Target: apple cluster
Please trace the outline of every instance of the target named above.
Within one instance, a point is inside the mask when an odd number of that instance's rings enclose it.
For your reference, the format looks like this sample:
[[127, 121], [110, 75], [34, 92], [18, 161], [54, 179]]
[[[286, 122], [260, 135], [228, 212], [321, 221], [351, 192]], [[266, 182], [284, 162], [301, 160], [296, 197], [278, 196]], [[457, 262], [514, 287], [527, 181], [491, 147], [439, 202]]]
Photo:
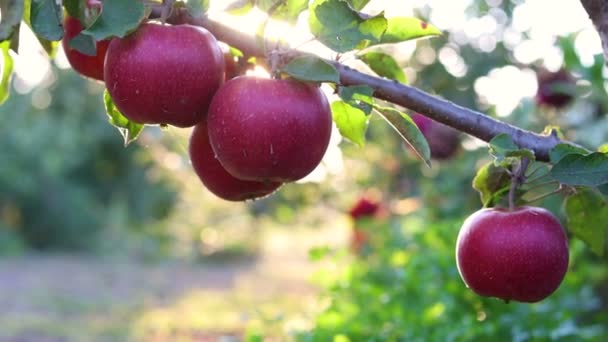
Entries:
[[126, 37], [97, 42], [97, 55], [88, 56], [70, 47], [69, 41], [83, 29], [77, 18], [65, 17], [66, 36], [63, 47], [73, 68], [85, 76], [103, 81], [115, 105], [126, 118], [136, 123], [167, 125], [183, 128], [194, 127], [190, 138], [189, 153], [193, 168], [207, 189], [219, 197], [231, 201], [242, 201], [269, 195], [285, 183], [297, 181], [307, 175], [318, 166], [328, 146], [332, 128], [331, 110], [327, 100], [318, 85], [305, 83], [292, 79], [275, 79], [235, 75], [233, 58], [223, 51], [215, 37], [204, 28], [188, 25], [171, 25], [145, 23]]

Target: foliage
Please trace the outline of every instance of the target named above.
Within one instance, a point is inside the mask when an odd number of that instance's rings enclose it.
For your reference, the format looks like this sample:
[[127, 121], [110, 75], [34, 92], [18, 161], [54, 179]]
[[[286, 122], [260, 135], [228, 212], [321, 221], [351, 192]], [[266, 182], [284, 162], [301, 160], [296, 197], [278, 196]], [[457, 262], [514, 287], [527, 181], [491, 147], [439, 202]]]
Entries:
[[561, 286], [551, 297], [537, 304], [505, 303], [499, 300], [479, 297], [465, 287], [458, 275], [454, 253], [455, 237], [462, 221], [458, 219], [440, 220], [430, 223], [426, 213], [423, 212], [395, 219], [385, 223], [368, 221], [364, 227], [372, 237], [366, 255], [353, 260], [342, 251], [326, 252], [325, 257], [340, 265], [340, 272], [326, 270], [317, 275], [316, 280], [325, 287], [324, 300], [328, 303], [326, 309], [316, 318], [313, 329], [298, 335], [299, 341], [431, 341], [492, 340], [498, 337], [505, 340], [570, 340], [599, 341], [608, 331], [604, 323], [607, 318], [600, 308], [601, 302], [594, 293], [592, 284], [607, 279], [608, 274], [601, 264], [590, 262], [582, 245], [577, 242], [572, 243], [570, 270]]
[[[135, 145], [125, 149], [119, 137], [108, 125], [104, 117], [98, 89], [86, 92], [93, 85], [69, 72], [56, 70], [58, 80], [48, 88], [40, 88], [28, 95], [13, 95], [0, 109], [0, 114], [8, 124], [0, 126], [0, 166], [0, 221], [9, 230], [19, 235], [30, 245], [36, 248], [81, 248], [95, 246], [96, 234], [105, 228], [113, 218], [111, 209], [126, 207], [128, 212], [128, 221], [136, 227], [143, 227], [149, 222], [165, 217], [173, 206], [175, 195], [171, 185], [166, 179], [150, 177], [154, 168], [144, 150]], [[31, 105], [47, 97], [49, 102], [43, 113]]]

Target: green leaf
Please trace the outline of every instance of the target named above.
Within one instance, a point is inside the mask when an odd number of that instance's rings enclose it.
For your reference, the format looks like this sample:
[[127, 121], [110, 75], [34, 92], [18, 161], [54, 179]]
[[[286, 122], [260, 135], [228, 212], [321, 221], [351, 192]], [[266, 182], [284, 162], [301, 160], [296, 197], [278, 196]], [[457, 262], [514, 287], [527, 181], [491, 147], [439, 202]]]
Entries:
[[533, 161], [536, 159], [533, 151], [526, 149], [520, 149], [514, 142], [512, 138], [507, 134], [503, 133], [496, 136], [489, 142], [490, 148], [490, 154], [495, 158], [494, 162], [496, 166], [501, 166], [506, 167], [512, 164], [515, 159], [520, 159], [525, 157]]
[[490, 207], [495, 205], [503, 195], [508, 193], [511, 182], [511, 178], [505, 168], [497, 166], [492, 162], [489, 162], [479, 169], [473, 180], [473, 188], [479, 192], [484, 207]]
[[579, 147], [564, 143], [560, 143], [555, 146], [550, 152], [550, 163], [554, 164], [558, 163], [561, 159], [567, 155], [572, 154], [577, 154], [588, 155], [589, 151]]
[[360, 146], [364, 146], [365, 142], [365, 134], [367, 129], [369, 118], [361, 109], [354, 107], [343, 101], [337, 101], [332, 103], [331, 107], [333, 119], [336, 124], [338, 129], [342, 136]]
[[[48, 55], [51, 59], [55, 57], [59, 45], [58, 41], [49, 40], [39, 35], [35, 36], [39, 42]], [[24, 6], [23, 19], [28, 26], [33, 30], [30, 19], [31, 15], [31, 0], [24, 0]], [[63, 27], [62, 29], [62, 36], [63, 34]], [[60, 15], [61, 13], [61, 7], [60, 9]]]
[[136, 123], [131, 121], [124, 116], [116, 107], [107, 90], [105, 90], [104, 95], [104, 101], [107, 114], [109, 118], [109, 122], [116, 127], [124, 139], [125, 146], [126, 146], [136, 139], [145, 126], [142, 124]]
[[13, 33], [17, 31], [23, 16], [24, 3], [23, 0], [4, 0], [0, 2], [0, 13], [2, 14], [0, 22], [0, 42], [10, 39], [12, 37]]
[[386, 31], [382, 37], [381, 43], [395, 43], [402, 42], [418, 38], [424, 37], [441, 35], [441, 31], [434, 26], [427, 23], [416, 18], [410, 17], [393, 17], [388, 19], [387, 27]]
[[277, 19], [287, 21], [291, 23], [295, 23], [302, 12], [308, 8], [308, 0], [258, 0], [257, 5], [263, 12], [268, 12], [272, 9], [271, 17]]
[[373, 108], [374, 101], [373, 96], [374, 91], [371, 87], [364, 85], [356, 85], [358, 86], [339, 87], [338, 93], [342, 100], [350, 105], [359, 109], [363, 111], [366, 115], [370, 114]]
[[602, 145], [598, 148], [598, 152], [607, 153], [608, 153], [608, 143], [603, 145]]
[[587, 244], [594, 253], [601, 256], [604, 252], [606, 237], [606, 232], [608, 229], [608, 203], [600, 196], [596, 193], [588, 189], [578, 189], [577, 193], [568, 197], [565, 201], [565, 208], [567, 216], [568, 228], [575, 236]]
[[554, 165], [551, 171], [551, 175], [562, 184], [577, 186], [589, 186], [596, 187], [608, 183], [608, 154], [599, 152], [595, 152], [587, 155], [575, 154], [569, 154], [560, 159], [558, 163]]
[[407, 114], [392, 108], [375, 106], [375, 108], [381, 117], [383, 117], [413, 149], [420, 158], [424, 161], [427, 166], [431, 167], [431, 155], [430, 148], [427, 141], [422, 133], [412, 119]]
[[339, 73], [334, 66], [315, 56], [310, 56], [302, 56], [292, 59], [282, 70], [282, 71], [297, 79], [302, 81], [339, 83]]
[[137, 28], [146, 15], [146, 11], [143, 2], [139, 1], [109, 0], [103, 1], [103, 9], [98, 17], [92, 25], [82, 32], [93, 37], [98, 41], [112, 37], [123, 37], [132, 32]]
[[194, 17], [199, 17], [205, 14], [208, 10], [210, 5], [209, 0], [187, 0], [186, 3], [187, 8], [189, 13]]
[[76, 0], [63, 0], [63, 5], [67, 12], [69, 16], [76, 18], [78, 18], [82, 22], [86, 21], [85, 20], [86, 1]]
[[351, 7], [356, 10], [360, 10], [371, 1], [369, 0], [347, 0]]
[[379, 42], [387, 28], [387, 20], [382, 13], [374, 17], [364, 18], [346, 2], [338, 0], [316, 0], [310, 6], [309, 25], [311, 32], [321, 42], [336, 52], [346, 52], [355, 49], [361, 49]]
[[400, 82], [406, 84], [407, 80], [405, 74], [394, 58], [390, 55], [380, 52], [369, 52], [358, 56], [358, 58], [368, 65], [374, 72], [380, 76], [399, 81]]
[[86, 55], [92, 56], [96, 56], [96, 43], [95, 39], [91, 36], [80, 33], [74, 37], [69, 41], [69, 46]]
[[10, 92], [10, 82], [13, 69], [13, 60], [9, 53], [10, 47], [10, 41], [4, 41], [0, 43], [0, 47], [2, 54], [2, 62], [0, 65], [2, 68], [1, 72], [0, 91], [0, 104], [2, 104], [8, 99]]
[[54, 0], [31, 0], [30, 11], [30, 21], [32, 29], [36, 35], [50, 41], [57, 41], [62, 39], [64, 31], [62, 24], [62, 7]]

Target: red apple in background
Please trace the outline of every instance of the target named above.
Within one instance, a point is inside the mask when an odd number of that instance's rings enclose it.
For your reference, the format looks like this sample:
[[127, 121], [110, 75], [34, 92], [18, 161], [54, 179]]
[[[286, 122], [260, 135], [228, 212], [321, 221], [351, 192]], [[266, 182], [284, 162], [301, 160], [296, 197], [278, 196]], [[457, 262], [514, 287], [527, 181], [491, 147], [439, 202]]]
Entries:
[[220, 198], [231, 201], [242, 201], [262, 197], [270, 194], [280, 187], [282, 183], [272, 182], [260, 182], [239, 180], [231, 175], [224, 169], [216, 158], [209, 142], [206, 120], [204, 120], [194, 127], [190, 140], [189, 149], [189, 153], [193, 168], [200, 179], [206, 188]]
[[365, 197], [361, 197], [349, 211], [349, 215], [355, 220], [360, 219], [364, 217], [370, 217], [376, 214], [380, 207], [378, 202], [369, 199]]
[[575, 84], [575, 81], [571, 75], [567, 70], [562, 69], [556, 72], [552, 72], [545, 70], [541, 70], [537, 72], [537, 77], [538, 87], [536, 97], [536, 101], [538, 105], [556, 108], [562, 108], [568, 105], [574, 98], [573, 92]]
[[373, 218], [378, 215], [381, 210], [381, 207], [379, 202], [366, 197], [361, 197], [351, 208], [348, 213], [350, 217], [354, 220], [353, 225], [353, 231], [350, 240], [350, 244], [349, 246], [351, 251], [356, 254], [360, 254], [369, 242], [369, 233], [360, 227], [360, 221], [366, 219]]
[[542, 208], [532, 207], [521, 207], [510, 211], [506, 209], [494, 208], [481, 209], [466, 219], [458, 235], [456, 250], [457, 266], [460, 274], [466, 285], [481, 296], [496, 297], [506, 301], [535, 302], [542, 300], [554, 292], [563, 280], [568, 267], [569, 256], [567, 238], [559, 221], [552, 213]]
[[446, 160], [454, 156], [460, 148], [460, 133], [456, 130], [450, 127], [435, 121], [421, 114], [416, 113], [410, 116], [414, 122], [418, 127], [427, 140], [431, 151], [431, 158], [438, 160]]
[[208, 122], [210, 141], [217, 158], [228, 172], [239, 179], [259, 181], [286, 182], [296, 181], [308, 175], [320, 162], [329, 144], [332, 122], [330, 108], [325, 96], [318, 87], [289, 79], [281, 80], [242, 76], [226, 82], [215, 95], [209, 109]]
[[104, 40], [96, 42], [96, 55], [93, 56], [85, 54], [69, 46], [71, 40], [81, 32], [84, 28], [80, 21], [76, 18], [66, 15], [63, 24], [65, 33], [62, 42], [62, 46], [66, 56], [72, 68], [84, 76], [103, 81], [104, 65], [104, 61], [106, 53], [110, 40]]
[[213, 96], [224, 80], [224, 58], [215, 38], [206, 29], [188, 25], [173, 26], [147, 23], [140, 26], [137, 31], [123, 38], [114, 38], [108, 48], [105, 67], [105, 78], [106, 86], [116, 106], [126, 117], [135, 122], [147, 124], [167, 124], [179, 127], [188, 127], [197, 124], [204, 117]]

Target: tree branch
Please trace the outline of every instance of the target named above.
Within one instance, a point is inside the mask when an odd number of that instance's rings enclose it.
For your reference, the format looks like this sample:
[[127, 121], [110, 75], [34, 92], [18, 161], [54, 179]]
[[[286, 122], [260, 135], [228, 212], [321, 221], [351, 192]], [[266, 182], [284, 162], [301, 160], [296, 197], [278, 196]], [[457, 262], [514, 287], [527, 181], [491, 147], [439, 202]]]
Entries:
[[[487, 142], [497, 135], [503, 133], [510, 135], [519, 147], [532, 150], [539, 161], [549, 161], [549, 153], [558, 143], [565, 143], [575, 145], [571, 142], [560, 140], [556, 134], [542, 135], [521, 129], [512, 125], [500, 121], [481, 113], [455, 104], [446, 100], [439, 98], [413, 87], [390, 80], [365, 74], [335, 61], [327, 61], [335, 66], [339, 72], [342, 85], [367, 85], [374, 89], [374, 97], [378, 98], [423, 114], [434, 120], [452, 127]], [[242, 33], [216, 21], [206, 18], [191, 16], [184, 7], [173, 11], [172, 16], [167, 19], [168, 24], [189, 24], [204, 27], [214, 34], [217, 39], [238, 48], [247, 56], [265, 57], [265, 52], [263, 48], [257, 45], [255, 37]], [[294, 51], [293, 58], [305, 53]], [[158, 10], [154, 9], [151, 17], [158, 16]]]
[[580, 1], [593, 23], [600, 36], [602, 43], [603, 51], [605, 59], [608, 63], [608, 3], [604, 0], [580, 0]]

